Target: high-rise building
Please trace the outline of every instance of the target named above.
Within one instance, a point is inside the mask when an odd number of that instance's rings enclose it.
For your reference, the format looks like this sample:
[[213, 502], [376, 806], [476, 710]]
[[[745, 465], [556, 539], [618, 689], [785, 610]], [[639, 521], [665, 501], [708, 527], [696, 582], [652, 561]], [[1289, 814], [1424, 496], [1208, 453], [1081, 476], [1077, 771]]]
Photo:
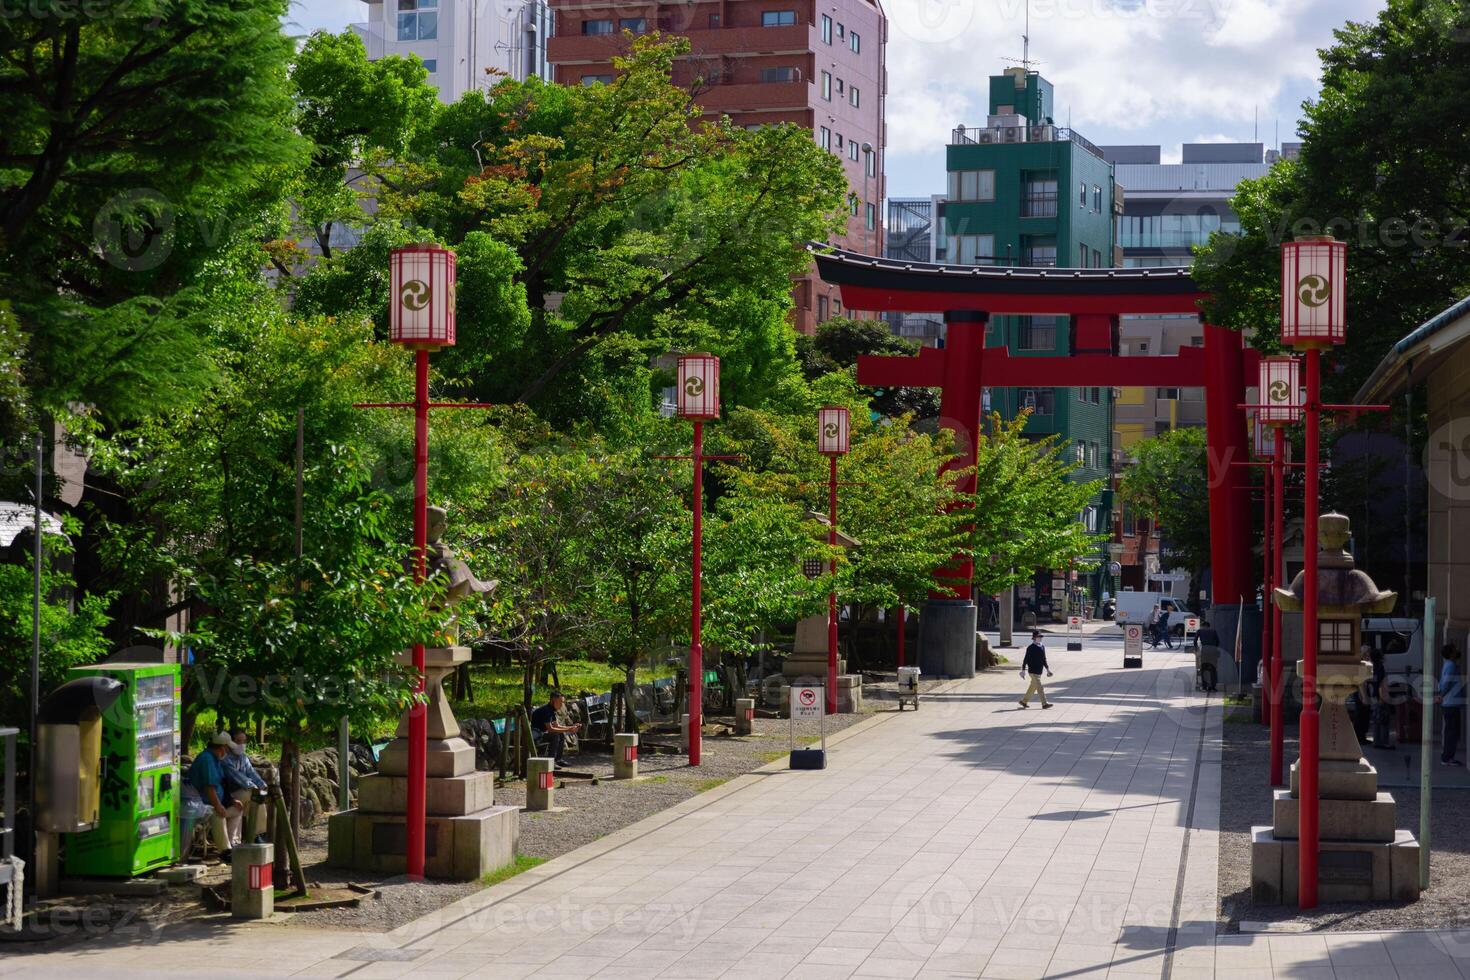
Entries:
[[[1229, 204], [1241, 180], [1263, 176], [1279, 155], [1258, 143], [1183, 144], [1180, 164], [1163, 164], [1161, 146], [1103, 146], [1103, 155], [1114, 164], [1118, 184], [1127, 191], [1117, 237], [1125, 267], [1186, 266], [1192, 264], [1194, 247], [1204, 244], [1215, 231], [1237, 232], [1241, 223]], [[1176, 428], [1205, 425], [1204, 390], [1188, 388], [1121, 388], [1114, 417], [1117, 445], [1125, 453], [1135, 442]], [[1124, 316], [1120, 325], [1121, 352], [1135, 356], [1172, 356], [1182, 347], [1203, 345], [1203, 331], [1197, 316]]]
[[[1054, 124], [1052, 85], [1037, 72], [1017, 66], [989, 79], [989, 114], [984, 126], [956, 126], [946, 153], [948, 184], [942, 207], [935, 201], [930, 247], [948, 263], [1037, 267], [1110, 268], [1121, 263], [1115, 244], [1115, 220], [1122, 211], [1122, 199], [1111, 165], [1100, 149], [1073, 130]], [[1057, 435], [1078, 463], [1074, 480], [1107, 480], [1112, 470], [1112, 389], [1103, 386], [1078, 388], [996, 388], [987, 392], [986, 407], [1010, 419], [1029, 408], [1026, 434], [1039, 438]], [[1074, 352], [1067, 316], [994, 316], [988, 328], [987, 347], [1006, 347], [1012, 356], [1064, 356]], [[1053, 570], [1041, 569], [1028, 601], [1039, 617], [1066, 615]], [[1093, 532], [1111, 529], [1112, 491], [1104, 488], [1078, 517]], [[1094, 602], [1102, 582], [1095, 573], [1086, 579]]]
[[[550, 0], [556, 26], [547, 50], [556, 81], [565, 84], [595, 84], [613, 79], [611, 58], [627, 48], [627, 32], [640, 35], [654, 30], [689, 38], [691, 50], [675, 64], [674, 82], [687, 87], [702, 79], [698, 100], [708, 117], [728, 116], [734, 124], [748, 127], [787, 122], [810, 128], [817, 142], [842, 160], [850, 191], [850, 213], [845, 233], [833, 240], [840, 248], [881, 255], [881, 203], [884, 193], [884, 172], [887, 20], [877, 0], [703, 0], [630, 4], [607, 0]], [[809, 274], [795, 284], [796, 328], [809, 334], [819, 322], [843, 314], [838, 290]]]
[[520, 80], [537, 76], [550, 79], [545, 46], [553, 22], [545, 0], [364, 0], [368, 9], [368, 21], [350, 26], [363, 40], [371, 61], [392, 55], [418, 54], [429, 71], [429, 81], [438, 88], [442, 102], [455, 102], [468, 90], [489, 88], [505, 76]]

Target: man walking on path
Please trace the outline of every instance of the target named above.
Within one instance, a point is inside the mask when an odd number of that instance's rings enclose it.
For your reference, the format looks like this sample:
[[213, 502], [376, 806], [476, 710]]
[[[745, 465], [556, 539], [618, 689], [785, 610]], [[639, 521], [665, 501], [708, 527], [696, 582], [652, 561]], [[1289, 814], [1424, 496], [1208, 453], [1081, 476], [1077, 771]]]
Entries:
[[1043, 709], [1051, 708], [1051, 704], [1047, 699], [1040, 677], [1044, 671], [1047, 677], [1053, 676], [1047, 663], [1045, 649], [1041, 642], [1042, 634], [1037, 631], [1032, 633], [1032, 642], [1028, 647], [1024, 655], [1021, 675], [1023, 679], [1029, 675], [1030, 682], [1027, 691], [1018, 701], [1022, 709], [1028, 708], [1028, 700], [1034, 692], [1040, 696]]

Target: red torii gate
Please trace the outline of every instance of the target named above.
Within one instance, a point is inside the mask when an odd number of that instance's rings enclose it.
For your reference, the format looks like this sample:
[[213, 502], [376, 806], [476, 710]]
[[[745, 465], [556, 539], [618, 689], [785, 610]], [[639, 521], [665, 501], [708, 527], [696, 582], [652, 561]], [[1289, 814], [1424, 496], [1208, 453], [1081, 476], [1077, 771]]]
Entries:
[[[822, 279], [839, 286], [843, 303], [851, 310], [943, 313], [947, 331], [944, 349], [925, 348], [914, 358], [863, 356], [858, 361], [858, 381], [867, 386], [941, 387], [941, 425], [953, 431], [961, 454], [955, 466], [970, 466], [976, 458], [981, 422], [982, 387], [1200, 387], [1206, 390], [1211, 556], [1212, 624], [1223, 637], [1234, 633], [1237, 618], [1255, 609], [1250, 550], [1250, 487], [1244, 467], [1230, 465], [1249, 458], [1245, 400], [1246, 379], [1255, 377], [1258, 353], [1245, 349], [1239, 332], [1205, 324], [1205, 348], [1182, 348], [1177, 356], [1119, 357], [1118, 328], [1120, 315], [1197, 314], [1204, 295], [1185, 269], [1067, 269], [940, 265], [900, 262], [839, 250], [815, 256]], [[966, 559], [936, 573], [955, 585], [926, 605], [921, 623], [921, 663], [926, 671], [952, 676], [973, 675], [973, 635], [976, 619], [971, 586], [973, 563]], [[991, 315], [1065, 315], [1071, 318], [1073, 355], [1059, 357], [1010, 357], [1008, 349], [985, 347], [985, 328]], [[974, 491], [973, 474], [961, 488]], [[1256, 636], [1247, 625], [1242, 636]]]

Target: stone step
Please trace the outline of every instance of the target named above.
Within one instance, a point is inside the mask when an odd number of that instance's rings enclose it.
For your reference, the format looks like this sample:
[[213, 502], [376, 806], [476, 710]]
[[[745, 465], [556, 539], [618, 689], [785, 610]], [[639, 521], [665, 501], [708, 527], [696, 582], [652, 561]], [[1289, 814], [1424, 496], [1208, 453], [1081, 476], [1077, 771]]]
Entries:
[[[1319, 839], [1334, 840], [1392, 843], [1396, 835], [1396, 812], [1395, 801], [1390, 793], [1379, 792], [1375, 800], [1345, 800], [1324, 798], [1319, 800]], [[1277, 789], [1273, 800], [1274, 836], [1278, 839], [1296, 839], [1299, 835], [1299, 820], [1300, 800], [1292, 796], [1289, 790]]]
[[[1320, 840], [1318, 864], [1318, 899], [1320, 903], [1414, 901], [1419, 897], [1419, 844], [1410, 831], [1398, 830], [1392, 843]], [[1259, 905], [1297, 905], [1298, 899], [1300, 849], [1297, 840], [1276, 838], [1271, 827], [1252, 827], [1252, 903]]]
[[[427, 793], [426, 800], [427, 813], [436, 816], [456, 816], [474, 813], [494, 805], [494, 774], [489, 772], [474, 772], [458, 776], [429, 778], [426, 782]], [[366, 813], [404, 814], [407, 810], [407, 777], [372, 773], [361, 778], [359, 782], [359, 810]]]

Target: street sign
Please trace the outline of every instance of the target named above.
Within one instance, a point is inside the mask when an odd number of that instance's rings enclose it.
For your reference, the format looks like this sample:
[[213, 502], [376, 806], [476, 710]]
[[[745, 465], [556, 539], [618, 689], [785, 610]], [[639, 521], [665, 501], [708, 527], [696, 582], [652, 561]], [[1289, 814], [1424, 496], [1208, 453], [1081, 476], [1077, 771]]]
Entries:
[[1080, 629], [1082, 622], [1082, 616], [1073, 615], [1068, 617], [1068, 624], [1070, 628]]
[[1141, 668], [1143, 656], [1142, 648], [1143, 640], [1143, 626], [1139, 624], [1127, 624], [1124, 628], [1124, 668]]
[[1070, 615], [1067, 620], [1068, 634], [1066, 647], [1068, 651], [1082, 651], [1082, 628], [1083, 618], [1078, 615]]
[[1186, 634], [1193, 634], [1198, 632], [1200, 627], [1200, 619], [1197, 617], [1187, 617], [1185, 621]]
[[823, 705], [821, 699], [822, 687], [800, 687], [793, 685], [791, 689], [790, 704], [790, 716], [792, 720], [819, 719], [823, 717]]

